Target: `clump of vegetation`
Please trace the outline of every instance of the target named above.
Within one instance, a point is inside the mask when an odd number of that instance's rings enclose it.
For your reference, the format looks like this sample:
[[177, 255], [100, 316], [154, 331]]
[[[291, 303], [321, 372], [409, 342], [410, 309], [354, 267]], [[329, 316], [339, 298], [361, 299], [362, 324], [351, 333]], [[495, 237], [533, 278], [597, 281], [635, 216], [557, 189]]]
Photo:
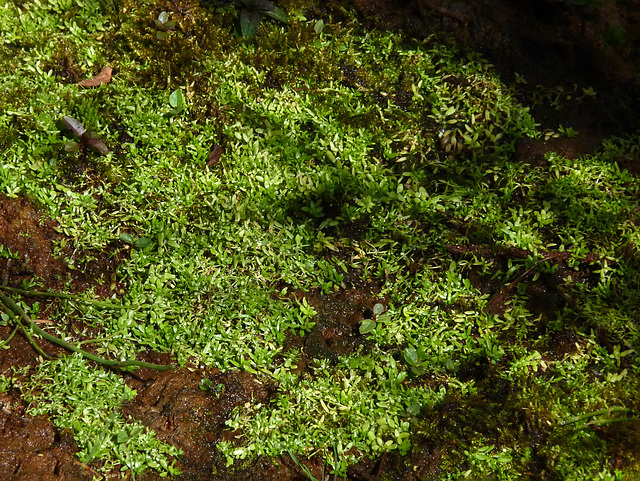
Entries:
[[61, 119], [61, 123], [74, 134], [77, 139], [76, 141], [67, 142], [64, 147], [66, 152], [74, 152], [83, 150], [89, 147], [96, 152], [106, 156], [109, 152], [109, 149], [96, 132], [90, 131], [86, 131], [82, 123], [71, 117], [65, 116]]
[[[400, 464], [418, 472], [421, 457], [409, 454], [426, 446], [439, 450], [440, 471], [423, 473], [437, 479], [534, 479], [542, 468], [547, 479], [619, 479], [639, 467], [628, 446], [640, 407], [637, 313], [640, 295], [638, 179], [617, 167], [616, 160], [640, 152], [640, 137], [607, 139], [597, 153], [573, 160], [551, 152], [535, 163], [513, 157], [516, 141], [543, 137], [529, 111], [481, 57], [461, 55], [432, 38], [408, 43], [398, 34], [377, 31], [358, 34], [351, 26], [292, 16], [290, 27], [270, 29], [249, 45], [225, 33], [225, 19], [196, 2], [174, 17], [181, 27], [171, 45], [155, 41], [150, 23], [161, 7], [154, 2], [125, 2], [130, 15], [119, 18], [100, 2], [86, 0], [70, 9], [67, 0], [51, 0], [46, 7], [39, 3], [11, 4], [0, 10], [2, 90], [15, 92], [0, 111], [0, 193], [34, 199], [43, 214], [54, 218], [76, 253], [107, 251], [120, 260], [111, 311], [78, 302], [56, 305], [43, 329], [78, 344], [88, 332], [101, 334], [89, 344], [105, 359], [132, 359], [149, 350], [172, 356], [178, 364], [241, 371], [270, 388], [268, 403], [252, 398], [228, 414], [226, 440], [217, 442], [217, 452], [230, 466], [260, 456], [324, 454], [334, 477], [364, 457], [405, 456]], [[135, 395], [117, 375], [74, 355], [38, 364], [36, 375], [20, 387], [34, 414], [49, 414], [56, 426], [74, 431], [82, 461], [98, 469], [155, 469], [167, 477], [176, 473], [171, 460], [179, 452], [118, 410]], [[104, 139], [123, 138], [121, 151], [105, 157], [110, 173], [89, 179], [65, 176], [56, 166], [59, 112], [71, 108], [83, 120], [105, 119]], [[52, 73], [63, 48], [74, 52], [80, 67], [118, 62], [118, 79], [97, 89], [80, 89]], [[245, 2], [245, 33], [255, 33], [255, 19], [274, 11], [268, 2]], [[355, 290], [355, 314], [345, 320], [336, 308], [320, 309]], [[96, 144], [77, 120], [66, 117], [80, 147]], [[229, 392], [212, 381], [197, 392], [222, 400]], [[40, 307], [20, 304], [34, 320]], [[161, 63], [158, 51], [171, 53], [166, 70]], [[71, 330], [80, 320], [86, 331]], [[68, 22], [85, 28], [60, 28]]]
[[247, 38], [254, 37], [263, 17], [266, 16], [270, 18], [286, 24], [289, 22], [289, 17], [285, 12], [269, 0], [235, 0], [234, 4], [240, 10], [238, 21], [238, 30], [241, 36]]
[[160, 40], [164, 40], [168, 37], [168, 33], [176, 26], [175, 22], [169, 20], [169, 16], [166, 11], [162, 11], [154, 21], [154, 23], [157, 29], [156, 38]]

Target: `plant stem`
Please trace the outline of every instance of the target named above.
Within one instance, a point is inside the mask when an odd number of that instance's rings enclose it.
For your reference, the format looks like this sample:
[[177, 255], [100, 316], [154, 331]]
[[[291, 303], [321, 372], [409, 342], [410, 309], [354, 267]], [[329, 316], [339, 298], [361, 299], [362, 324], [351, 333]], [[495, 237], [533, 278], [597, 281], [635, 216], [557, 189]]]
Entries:
[[108, 301], [87, 299], [77, 296], [69, 294], [52, 292], [31, 290], [26, 290], [12, 287], [2, 286], [3, 290], [20, 294], [27, 296], [49, 297], [80, 301], [85, 303], [90, 304], [99, 309], [127, 309], [129, 306], [116, 305]]
[[[50, 334], [39, 328], [35, 322], [33, 322], [23, 309], [10, 298], [0, 291], [0, 299], [7, 309], [19, 317], [19, 321], [24, 321], [37, 334], [46, 340], [73, 352], [78, 353], [88, 359], [108, 367], [124, 368], [133, 367], [144, 367], [159, 370], [166, 370], [175, 369], [177, 365], [160, 365], [136, 360], [122, 361], [108, 360], [85, 351], [68, 342], [58, 338]], [[41, 354], [46, 356], [28, 333], [23, 325], [23, 330], [31, 342]]]

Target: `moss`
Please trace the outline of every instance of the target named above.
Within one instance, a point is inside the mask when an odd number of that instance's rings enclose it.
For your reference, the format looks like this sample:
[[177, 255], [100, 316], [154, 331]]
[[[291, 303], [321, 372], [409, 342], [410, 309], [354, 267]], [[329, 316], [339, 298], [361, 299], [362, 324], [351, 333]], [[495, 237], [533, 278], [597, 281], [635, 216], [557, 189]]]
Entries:
[[[432, 38], [418, 42], [390, 32], [366, 31], [351, 12], [334, 3], [282, 3], [292, 16], [289, 26], [264, 21], [254, 39], [239, 39], [233, 34], [234, 10], [219, 12], [213, 4], [196, 1], [126, 1], [103, 6], [89, 0], [52, 1], [46, 4], [10, 5], [0, 18], [8, 33], [0, 48], [3, 92], [15, 92], [0, 113], [0, 142], [9, 160], [1, 163], [1, 187], [7, 196], [30, 196], [55, 219], [76, 250], [118, 248], [125, 309], [120, 317], [87, 312], [106, 333], [102, 351], [124, 359], [149, 349], [175, 354], [179, 362], [242, 370], [274, 385], [267, 405], [249, 401], [230, 415], [227, 426], [245, 433], [243, 440], [220, 441], [218, 448], [227, 463], [287, 452], [337, 451], [339, 471], [361, 459], [398, 451], [398, 471], [414, 462], [422, 446], [437, 446], [443, 475], [514, 479], [543, 470], [548, 478], [612, 473], [597, 460], [618, 455], [634, 467], [630, 446], [606, 426], [561, 424], [571, 417], [621, 403], [636, 411], [637, 360], [633, 351], [638, 339], [631, 315], [638, 301], [637, 269], [622, 246], [636, 242], [637, 181], [612, 166], [612, 159], [637, 151], [637, 139], [610, 142], [598, 156], [573, 161], [552, 153], [535, 167], [513, 158], [517, 139], [540, 136], [528, 109], [479, 56], [465, 56]], [[65, 135], [55, 122], [69, 114], [100, 134], [112, 152], [107, 157], [62, 152]], [[378, 296], [385, 314], [363, 307], [346, 316], [347, 307], [328, 301], [356, 285], [370, 301]], [[75, 84], [108, 64], [115, 69], [111, 83], [83, 90]], [[163, 39], [157, 39], [154, 21], [163, 10], [177, 26]], [[328, 307], [318, 314], [301, 297], [323, 296]], [[209, 154], [216, 143], [225, 148], [219, 162], [206, 166]], [[187, 98], [181, 112], [168, 101], [177, 89]], [[557, 332], [573, 340], [571, 349], [556, 348]], [[145, 240], [136, 250], [121, 242], [122, 237]], [[314, 30], [315, 20], [322, 16], [327, 24], [321, 34]], [[362, 339], [358, 326], [365, 319], [372, 328]], [[76, 313], [61, 308], [61, 327]], [[36, 43], [32, 31], [42, 32], [47, 44]]]

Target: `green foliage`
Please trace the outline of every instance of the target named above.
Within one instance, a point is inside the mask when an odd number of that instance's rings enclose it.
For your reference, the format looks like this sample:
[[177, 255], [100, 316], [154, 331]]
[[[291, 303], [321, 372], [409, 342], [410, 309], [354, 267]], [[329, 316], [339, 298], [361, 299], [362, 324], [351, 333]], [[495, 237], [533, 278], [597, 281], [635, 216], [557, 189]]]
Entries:
[[[263, 16], [266, 16], [270, 18], [286, 24], [289, 22], [289, 17], [284, 11], [268, 0], [235, 0], [234, 3], [239, 10], [238, 27], [238, 31], [241, 36], [247, 38], [251, 38], [255, 36]], [[218, 10], [224, 11], [224, 7]]]
[[[94, 348], [99, 355], [127, 360], [148, 349], [173, 354], [179, 362], [246, 371], [276, 387], [268, 406], [252, 401], [234, 411], [227, 424], [245, 437], [217, 445], [229, 463], [257, 455], [335, 453], [333, 472], [343, 474], [350, 463], [391, 450], [407, 453], [422, 441], [448, 446], [442, 462], [454, 479], [518, 479], [535, 470], [534, 448], [561, 479], [614, 479], [619, 475], [604, 466], [613, 444], [568, 419], [618, 406], [638, 412], [639, 336], [634, 315], [639, 304], [637, 179], [616, 166], [615, 160], [639, 155], [640, 138], [606, 139], [597, 155], [571, 160], [552, 153], [535, 167], [513, 159], [517, 139], [541, 136], [528, 109], [478, 55], [464, 58], [430, 38], [418, 43], [389, 32], [356, 33], [350, 26], [293, 15], [287, 28], [274, 24], [248, 44], [227, 33], [228, 17], [195, 2], [188, 12], [164, 11], [154, 2], [123, 2], [124, 18], [98, 1], [51, 0], [5, 5], [0, 11], [0, 89], [9, 93], [0, 112], [0, 193], [34, 199], [43, 215], [52, 216], [72, 249], [66, 263], [82, 270], [93, 248], [119, 257], [120, 309], [104, 311], [89, 303], [62, 304], [50, 329], [66, 339], [76, 336], [63, 328], [78, 319], [103, 333]], [[25, 389], [33, 412], [49, 413], [56, 425], [74, 430], [82, 461], [104, 460], [104, 467], [154, 468], [171, 475], [175, 449], [158, 442], [150, 432], [123, 419], [118, 406], [135, 395], [119, 378], [74, 356], [43, 364]], [[364, 348], [333, 360], [311, 359], [304, 374], [297, 370], [304, 353], [286, 338], [307, 336], [326, 315], [292, 294], [312, 290], [328, 295], [371, 283], [378, 285], [380, 301], [353, 331]], [[111, 152], [90, 160], [82, 176], [61, 152], [60, 116], [74, 117], [102, 135]], [[97, 89], [79, 89], [58, 66], [66, 58], [81, 78], [94, 67], [118, 61], [115, 80]], [[536, 311], [533, 294], [516, 281], [531, 269], [526, 281], [535, 287], [552, 277], [564, 302], [552, 314]], [[490, 293], [513, 283], [503, 313], [489, 314]], [[530, 428], [548, 435], [546, 446], [537, 446], [519, 430], [524, 416]], [[206, 168], [212, 144], [225, 147], [219, 162]], [[560, 267], [549, 254], [567, 253], [562, 280], [553, 278]], [[221, 398], [224, 390], [206, 379], [200, 388]], [[556, 93], [542, 92], [540, 101], [553, 104]], [[570, 339], [564, 350], [557, 347], [557, 338]], [[158, 41], [157, 33], [170, 33], [170, 41]], [[571, 127], [557, 127], [565, 135], [575, 135]], [[0, 258], [16, 257], [0, 249]]]
[[106, 473], [119, 465], [131, 470], [135, 474], [140, 474], [147, 468], [157, 469], [162, 476], [180, 474], [169, 458], [181, 455], [179, 450], [157, 440], [154, 432], [140, 424], [127, 421], [119, 410], [120, 404], [131, 399], [136, 395], [118, 375], [90, 367], [80, 355], [73, 355], [59, 360], [43, 363], [35, 377], [30, 380], [31, 390], [25, 393], [25, 400], [31, 403], [30, 413], [35, 415], [44, 414], [53, 415], [54, 423], [59, 428], [72, 430], [78, 445], [78, 456], [81, 462], [90, 463], [97, 459], [105, 461], [102, 470]]

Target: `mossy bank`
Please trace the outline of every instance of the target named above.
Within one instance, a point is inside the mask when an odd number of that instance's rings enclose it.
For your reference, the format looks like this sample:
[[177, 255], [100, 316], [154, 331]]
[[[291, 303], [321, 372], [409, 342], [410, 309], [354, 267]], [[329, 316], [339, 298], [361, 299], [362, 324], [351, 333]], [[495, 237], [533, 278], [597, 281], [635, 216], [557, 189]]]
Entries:
[[[505, 85], [479, 54], [464, 55], [432, 38], [418, 40], [383, 31], [367, 31], [348, 9], [281, 1], [290, 23], [263, 20], [251, 40], [235, 35], [238, 11], [231, 5], [182, 0], [172, 2], [68, 0], [1, 3], [0, 8], [0, 192], [4, 199], [27, 198], [56, 227], [55, 250], [69, 272], [86, 270], [101, 254], [118, 260], [116, 275], [71, 298], [38, 298], [22, 293], [24, 310], [33, 318], [47, 318], [46, 330], [108, 359], [161, 358], [180, 365], [185, 378], [199, 380], [200, 401], [221, 411], [214, 437], [209, 423], [194, 424], [193, 441], [210, 447], [211, 458], [197, 476], [190, 471], [188, 449], [134, 406], [144, 405], [141, 382], [71, 354], [34, 362], [26, 370], [5, 370], [0, 388], [20, 394], [29, 414], [47, 414], [58, 429], [72, 430], [80, 461], [94, 473], [114, 477], [157, 474], [194, 479], [230, 479], [256, 458], [324, 461], [325, 472], [355, 478], [355, 466], [388, 480], [412, 471], [415, 479], [632, 479], [637, 476], [639, 348], [638, 180], [616, 163], [640, 155], [639, 137], [606, 138], [595, 154], [571, 158], [550, 151], [535, 159], [516, 155], [516, 145], [579, 134], [566, 125], [541, 133], [518, 86]], [[64, 150], [74, 135], [59, 124], [63, 115], [76, 119], [102, 139], [110, 152]], [[46, 282], [36, 276], [5, 279], [5, 285], [30, 291], [73, 290], [69, 273]], [[113, 70], [111, 81], [91, 88], [77, 85], [109, 65]], [[17, 262], [23, 254], [0, 245], [0, 256]], [[598, 93], [584, 86], [572, 101], [585, 101]], [[87, 301], [106, 296], [111, 307]], [[2, 320], [12, 327], [10, 312]]]

